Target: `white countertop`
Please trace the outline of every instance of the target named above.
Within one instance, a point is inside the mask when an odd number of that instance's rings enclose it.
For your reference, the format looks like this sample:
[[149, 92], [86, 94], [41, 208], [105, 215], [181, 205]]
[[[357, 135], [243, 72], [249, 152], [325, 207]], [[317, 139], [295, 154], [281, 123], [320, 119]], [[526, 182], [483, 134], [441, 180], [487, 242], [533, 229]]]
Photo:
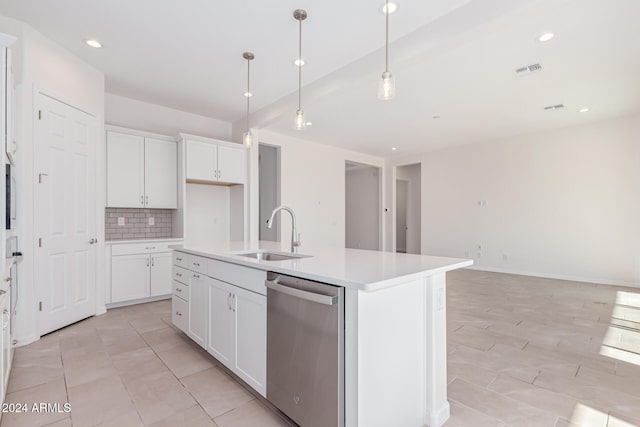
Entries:
[[180, 242], [184, 240], [183, 238], [154, 238], [152, 239], [131, 239], [109, 240], [105, 240], [105, 244], [109, 245], [118, 244], [127, 244], [140, 243], [163, 242]]
[[240, 253], [261, 250], [269, 250], [288, 253], [290, 248], [289, 243], [260, 241], [256, 243], [242, 242], [231, 242], [223, 244], [193, 244], [171, 245], [170, 248], [180, 251], [262, 270], [270, 271], [321, 282], [366, 291], [372, 291], [394, 286], [436, 274], [473, 265], [473, 260], [366, 250], [338, 248], [308, 248], [303, 246], [299, 248], [299, 255], [310, 255], [312, 257], [278, 261], [264, 261], [236, 255]]

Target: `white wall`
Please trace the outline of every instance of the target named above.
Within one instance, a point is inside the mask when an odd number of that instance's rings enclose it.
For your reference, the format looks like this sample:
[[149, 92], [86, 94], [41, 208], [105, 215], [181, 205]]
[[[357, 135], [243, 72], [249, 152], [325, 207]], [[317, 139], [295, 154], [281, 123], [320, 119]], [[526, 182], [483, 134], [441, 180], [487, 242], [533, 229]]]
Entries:
[[230, 187], [199, 184], [186, 184], [185, 229], [184, 239], [191, 244], [197, 246], [201, 245], [205, 246], [209, 243], [214, 242], [227, 242], [230, 238]]
[[[629, 117], [555, 131], [534, 134], [491, 143], [465, 146], [422, 155], [422, 253], [465, 258], [465, 251], [474, 258], [475, 266], [482, 269], [615, 284], [640, 285], [640, 114]], [[486, 206], [479, 206], [478, 201], [486, 201]]]
[[[383, 167], [385, 159], [290, 137], [266, 130], [254, 131], [258, 141], [281, 147], [281, 203], [290, 206], [297, 213], [298, 229], [302, 236], [302, 246], [299, 251], [304, 254], [304, 247], [345, 247], [345, 162], [349, 161]], [[257, 239], [257, 215], [258, 194], [251, 194], [251, 239]], [[281, 242], [289, 242], [291, 229], [290, 219], [286, 218], [281, 221]], [[257, 177], [257, 162], [251, 162], [251, 177]], [[257, 144], [253, 145], [251, 156], [257, 160]]]
[[20, 296], [17, 303], [14, 334], [19, 346], [37, 338], [36, 311], [38, 294], [33, 275], [35, 244], [36, 238], [33, 234], [34, 222], [33, 212], [34, 174], [33, 165], [34, 142], [33, 138], [34, 118], [34, 110], [33, 101], [37, 90], [47, 94], [96, 116], [98, 125], [98, 141], [96, 165], [98, 199], [100, 203], [95, 212], [96, 216], [98, 244], [97, 275], [96, 283], [98, 307], [97, 311], [104, 310], [104, 264], [103, 259], [104, 225], [105, 176], [103, 152], [104, 154], [104, 77], [102, 73], [43, 36], [28, 25], [3, 17], [0, 22], [3, 28], [7, 25], [13, 28], [20, 40], [14, 51], [19, 66], [16, 79], [20, 84], [17, 96], [17, 122], [16, 133], [18, 146], [16, 171], [18, 184], [18, 233], [20, 240], [20, 247], [24, 254], [23, 261], [19, 264]]
[[176, 136], [180, 132], [201, 136], [225, 140], [231, 140], [231, 123], [166, 107], [107, 93], [105, 97], [105, 120], [107, 124], [114, 125], [172, 136]]
[[398, 167], [396, 173], [396, 179], [401, 179], [408, 182], [407, 201], [407, 229], [406, 252], [413, 254], [421, 254], [421, 240], [422, 236], [421, 227], [421, 211], [422, 207], [421, 198], [421, 163], [409, 165]]
[[347, 168], [345, 172], [346, 185], [345, 202], [346, 215], [345, 220], [345, 247], [361, 249], [379, 250], [380, 227], [379, 180], [380, 170], [376, 167], [359, 167], [353, 168]]

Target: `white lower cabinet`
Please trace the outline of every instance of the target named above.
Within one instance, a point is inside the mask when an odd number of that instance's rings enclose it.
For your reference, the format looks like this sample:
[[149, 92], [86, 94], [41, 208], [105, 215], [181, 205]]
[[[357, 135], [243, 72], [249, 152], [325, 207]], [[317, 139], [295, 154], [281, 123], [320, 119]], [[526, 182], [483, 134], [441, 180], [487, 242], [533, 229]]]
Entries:
[[212, 279], [209, 294], [209, 338], [207, 348], [208, 352], [218, 359], [222, 363], [229, 368], [233, 370], [234, 353], [234, 314], [231, 307], [233, 291], [235, 287], [218, 280]]
[[266, 296], [258, 294], [212, 278], [209, 295], [209, 337], [206, 350], [262, 395], [266, 395]]
[[111, 265], [112, 269], [111, 303], [114, 303], [144, 298], [150, 296], [150, 276], [149, 272], [150, 264], [150, 259], [148, 254], [138, 254], [134, 255], [123, 255], [113, 256]]
[[181, 298], [173, 294], [172, 301], [172, 323], [178, 328], [187, 334], [188, 329], [189, 317], [189, 313], [188, 302]]
[[[220, 274], [228, 281], [221, 281], [214, 277], [216, 269], [208, 269], [208, 275], [192, 270], [203, 267], [202, 260], [177, 252], [173, 259], [173, 323], [224, 365], [262, 395], [266, 397], [266, 295], [244, 289], [263, 290], [266, 273], [253, 269], [232, 265], [236, 274]], [[188, 287], [188, 302], [182, 297]], [[235, 277], [239, 278], [237, 283], [227, 283]], [[251, 282], [246, 284], [242, 277]], [[188, 320], [185, 327], [185, 316]]]
[[111, 267], [111, 303], [115, 303], [163, 295], [171, 294], [172, 290], [171, 259], [171, 252], [150, 254], [118, 255], [112, 256]]
[[213, 279], [199, 273], [192, 272], [189, 281], [189, 299], [188, 303], [189, 311], [189, 318], [187, 335], [202, 347], [206, 349], [207, 342], [208, 306], [208, 299], [210, 284]]
[[234, 292], [233, 303], [235, 319], [235, 360], [233, 370], [237, 375], [264, 396], [266, 396], [266, 327], [267, 317], [266, 296], [254, 293], [241, 288], [236, 288]]
[[150, 297], [170, 294], [172, 293], [172, 279], [171, 275], [172, 265], [172, 252], [167, 252], [165, 253], [159, 253], [150, 255], [151, 264], [150, 275]]

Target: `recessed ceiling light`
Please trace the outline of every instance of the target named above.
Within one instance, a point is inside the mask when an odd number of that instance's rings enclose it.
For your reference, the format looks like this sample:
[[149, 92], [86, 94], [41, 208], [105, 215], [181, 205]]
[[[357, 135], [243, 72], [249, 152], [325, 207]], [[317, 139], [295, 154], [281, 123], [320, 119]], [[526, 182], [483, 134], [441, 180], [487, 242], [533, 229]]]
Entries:
[[249, 92], [245, 92], [244, 91], [243, 96], [248, 97], [252, 97], [253, 95], [253, 93]]
[[579, 110], [579, 113], [585, 113], [590, 111], [589, 108], [583, 108]]
[[311, 122], [306, 122], [305, 125], [307, 126], [311, 126], [314, 124]]
[[435, 115], [431, 118], [435, 119], [439, 119], [442, 118], [438, 115]]
[[[395, 13], [397, 11], [398, 7], [397, 3], [389, 1], [388, 6], [389, 7], [389, 11], [388, 13], [391, 14]], [[384, 14], [387, 13], [387, 4], [383, 4], [379, 9], [380, 12]]]
[[89, 39], [85, 40], [85, 42], [87, 45], [93, 48], [101, 48], [102, 46], [102, 44], [98, 41], [94, 39]]
[[296, 66], [303, 66], [305, 65], [305, 61], [302, 59], [295, 59], [295, 60], [291, 62]]
[[547, 32], [539, 36], [538, 39], [539, 42], [543, 43], [547, 42], [551, 40], [555, 37], [555, 34], [551, 32]]
[[392, 151], [396, 151], [398, 149], [396, 147], [392, 147], [391, 149]]

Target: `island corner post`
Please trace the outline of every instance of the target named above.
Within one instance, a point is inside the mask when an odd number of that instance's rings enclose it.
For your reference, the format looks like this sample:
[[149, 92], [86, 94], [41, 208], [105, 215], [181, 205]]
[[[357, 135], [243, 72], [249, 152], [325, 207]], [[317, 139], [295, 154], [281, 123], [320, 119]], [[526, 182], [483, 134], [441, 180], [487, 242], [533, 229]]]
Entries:
[[345, 320], [345, 427], [380, 427], [389, 425], [409, 427], [441, 427], [450, 417], [450, 407], [447, 398], [446, 296], [446, 272], [440, 272], [391, 287], [369, 291], [346, 289]]

